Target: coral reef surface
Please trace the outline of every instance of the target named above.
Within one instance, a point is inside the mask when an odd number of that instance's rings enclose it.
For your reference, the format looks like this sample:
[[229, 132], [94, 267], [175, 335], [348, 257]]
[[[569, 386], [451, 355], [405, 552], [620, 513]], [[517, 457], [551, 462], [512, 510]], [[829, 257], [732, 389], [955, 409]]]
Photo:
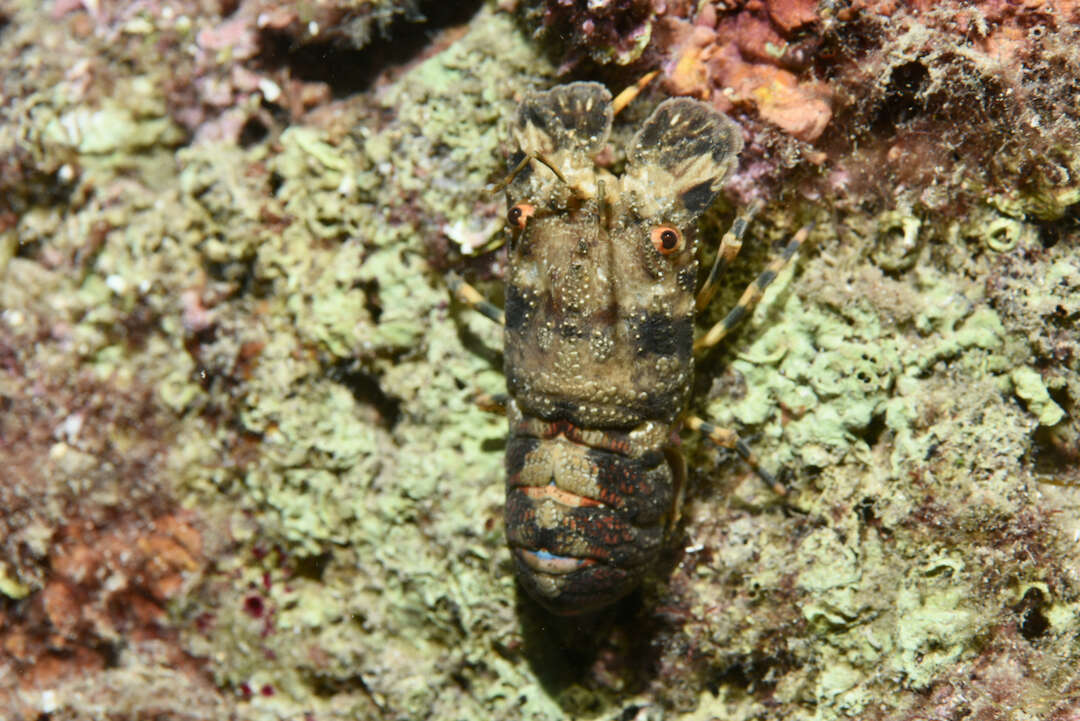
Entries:
[[[9, 719], [303, 719], [1049, 719], [1080, 719], [1080, 104], [1080, 9], [1069, 0], [894, 3], [888, 0], [505, 0], [498, 2], [203, 0], [0, 0], [0, 707]], [[505, 122], [524, 92], [586, 77], [620, 90], [653, 69], [660, 73], [622, 113], [601, 162], [617, 167], [636, 124], [667, 95], [694, 95], [731, 114], [747, 147], [733, 179], [699, 231], [717, 239], [739, 210], [760, 199], [741, 254], [699, 324], [715, 323], [796, 228], [814, 222], [809, 240], [738, 333], [698, 364], [694, 412], [738, 431], [789, 489], [779, 498], [727, 452], [684, 432], [689, 482], [681, 521], [643, 589], [601, 615], [564, 619], [547, 616], [515, 587], [501, 519], [505, 420], [478, 407], [477, 393], [502, 391], [500, 331], [450, 298], [444, 274], [452, 268], [501, 303], [503, 201], [488, 189], [505, 175]]]

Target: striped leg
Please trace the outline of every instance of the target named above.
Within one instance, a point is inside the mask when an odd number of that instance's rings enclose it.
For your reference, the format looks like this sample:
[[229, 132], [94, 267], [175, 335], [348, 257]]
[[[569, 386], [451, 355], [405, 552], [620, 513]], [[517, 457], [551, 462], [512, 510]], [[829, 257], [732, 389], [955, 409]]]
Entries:
[[735, 219], [728, 231], [724, 234], [714, 263], [707, 279], [700, 290], [696, 299], [696, 306], [698, 313], [706, 306], [715, 293], [717, 280], [726, 268], [735, 258], [741, 249], [743, 236], [749, 224], [763, 205], [762, 201], [756, 199], [747, 209]]
[[505, 322], [503, 311], [487, 300], [472, 286], [467, 283], [454, 273], [448, 273], [447, 278], [447, 283], [452, 293], [462, 302], [496, 323], [503, 326]]
[[695, 416], [689, 416], [685, 421], [685, 425], [692, 430], [703, 433], [710, 441], [722, 447], [734, 450], [775, 493], [781, 496], [787, 496], [787, 489], [770, 473], [763, 468], [756, 456], [734, 430], [718, 427]]
[[772, 262], [744, 292], [737, 304], [725, 317], [694, 343], [694, 350], [698, 352], [711, 348], [718, 343], [745, 318], [760, 299], [768, 286], [788, 261], [793, 257], [812, 230], [813, 225], [807, 225], [800, 229], [791, 239], [781, 255]]
[[[448, 273], [447, 278], [447, 283], [453, 294], [462, 302], [498, 324], [504, 325], [504, 313], [493, 304], [486, 300], [474, 287], [467, 283], [454, 273]], [[505, 393], [491, 394], [478, 390], [472, 401], [482, 410], [496, 414], [505, 415], [509, 397]]]

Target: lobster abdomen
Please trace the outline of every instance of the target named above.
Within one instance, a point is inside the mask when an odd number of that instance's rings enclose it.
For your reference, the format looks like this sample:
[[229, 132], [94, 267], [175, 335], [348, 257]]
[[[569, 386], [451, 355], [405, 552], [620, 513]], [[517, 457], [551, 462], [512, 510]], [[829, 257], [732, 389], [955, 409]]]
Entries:
[[[582, 430], [565, 421], [550, 423], [522, 416], [509, 437], [506, 454], [506, 530], [518, 577], [529, 592], [551, 611], [562, 614], [582, 613], [611, 603], [632, 591], [659, 553], [671, 515], [677, 483], [681, 482], [661, 447], [646, 447], [630, 433]], [[658, 436], [652, 428], [645, 436]]]

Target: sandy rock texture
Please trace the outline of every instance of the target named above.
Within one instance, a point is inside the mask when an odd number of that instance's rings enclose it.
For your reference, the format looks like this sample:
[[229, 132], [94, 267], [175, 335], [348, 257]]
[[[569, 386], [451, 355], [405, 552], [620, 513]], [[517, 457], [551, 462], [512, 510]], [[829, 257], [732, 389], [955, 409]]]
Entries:
[[[1080, 11], [1073, 2], [503, 0], [499, 2], [200, 0], [0, 0], [0, 707], [15, 720], [644, 719], [1080, 719], [1080, 258]], [[718, 238], [741, 207], [764, 202], [699, 331], [718, 320], [794, 231], [812, 221], [815, 230], [741, 330], [699, 364], [693, 410], [738, 431], [791, 490], [776, 497], [736, 458], [684, 432], [690, 480], [682, 519], [660, 564], [639, 592], [597, 617], [551, 618], [515, 588], [502, 520], [504, 419], [477, 406], [477, 393], [502, 391], [500, 331], [450, 298], [444, 275], [454, 269], [501, 303], [503, 199], [484, 190], [506, 174], [506, 123], [523, 93], [573, 79], [598, 79], [617, 91], [653, 69], [660, 74], [620, 116], [603, 162], [618, 168], [635, 127], [665, 96], [693, 95], [732, 115], [747, 145], [735, 177], [700, 227], [701, 238]]]

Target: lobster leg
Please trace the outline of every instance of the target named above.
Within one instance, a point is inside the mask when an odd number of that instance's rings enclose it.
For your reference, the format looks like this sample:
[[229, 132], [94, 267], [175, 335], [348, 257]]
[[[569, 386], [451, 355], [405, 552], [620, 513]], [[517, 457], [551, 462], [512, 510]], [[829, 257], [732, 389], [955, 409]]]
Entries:
[[695, 416], [688, 416], [685, 421], [686, 427], [703, 434], [712, 442], [722, 447], [734, 450], [751, 468], [777, 495], [786, 496], [788, 491], [773, 475], [762, 467], [758, 458], [734, 430], [716, 426]]
[[736, 305], [727, 315], [694, 343], [694, 350], [700, 352], [713, 347], [744, 320], [762, 296], [768, 286], [805, 241], [812, 229], [812, 224], [801, 228], [791, 239], [780, 256], [773, 260], [769, 265], [746, 289]]
[[499, 325], [505, 325], [504, 312], [486, 299], [472, 286], [464, 281], [456, 273], [449, 273], [447, 277], [447, 284], [454, 295], [463, 303], [472, 308]]
[[[488, 301], [474, 287], [467, 283], [454, 273], [449, 273], [447, 277], [447, 284], [456, 298], [468, 306], [499, 325], [504, 325], [504, 312]], [[494, 394], [478, 391], [472, 400], [482, 410], [496, 414], [505, 415], [509, 398], [507, 394], [503, 393]]]
[[717, 290], [716, 281], [741, 250], [743, 236], [750, 222], [764, 204], [759, 199], [750, 205], [745, 212], [738, 215], [727, 232], [722, 237], [715, 261], [707, 278], [696, 298], [695, 304], [698, 313], [706, 306]]

